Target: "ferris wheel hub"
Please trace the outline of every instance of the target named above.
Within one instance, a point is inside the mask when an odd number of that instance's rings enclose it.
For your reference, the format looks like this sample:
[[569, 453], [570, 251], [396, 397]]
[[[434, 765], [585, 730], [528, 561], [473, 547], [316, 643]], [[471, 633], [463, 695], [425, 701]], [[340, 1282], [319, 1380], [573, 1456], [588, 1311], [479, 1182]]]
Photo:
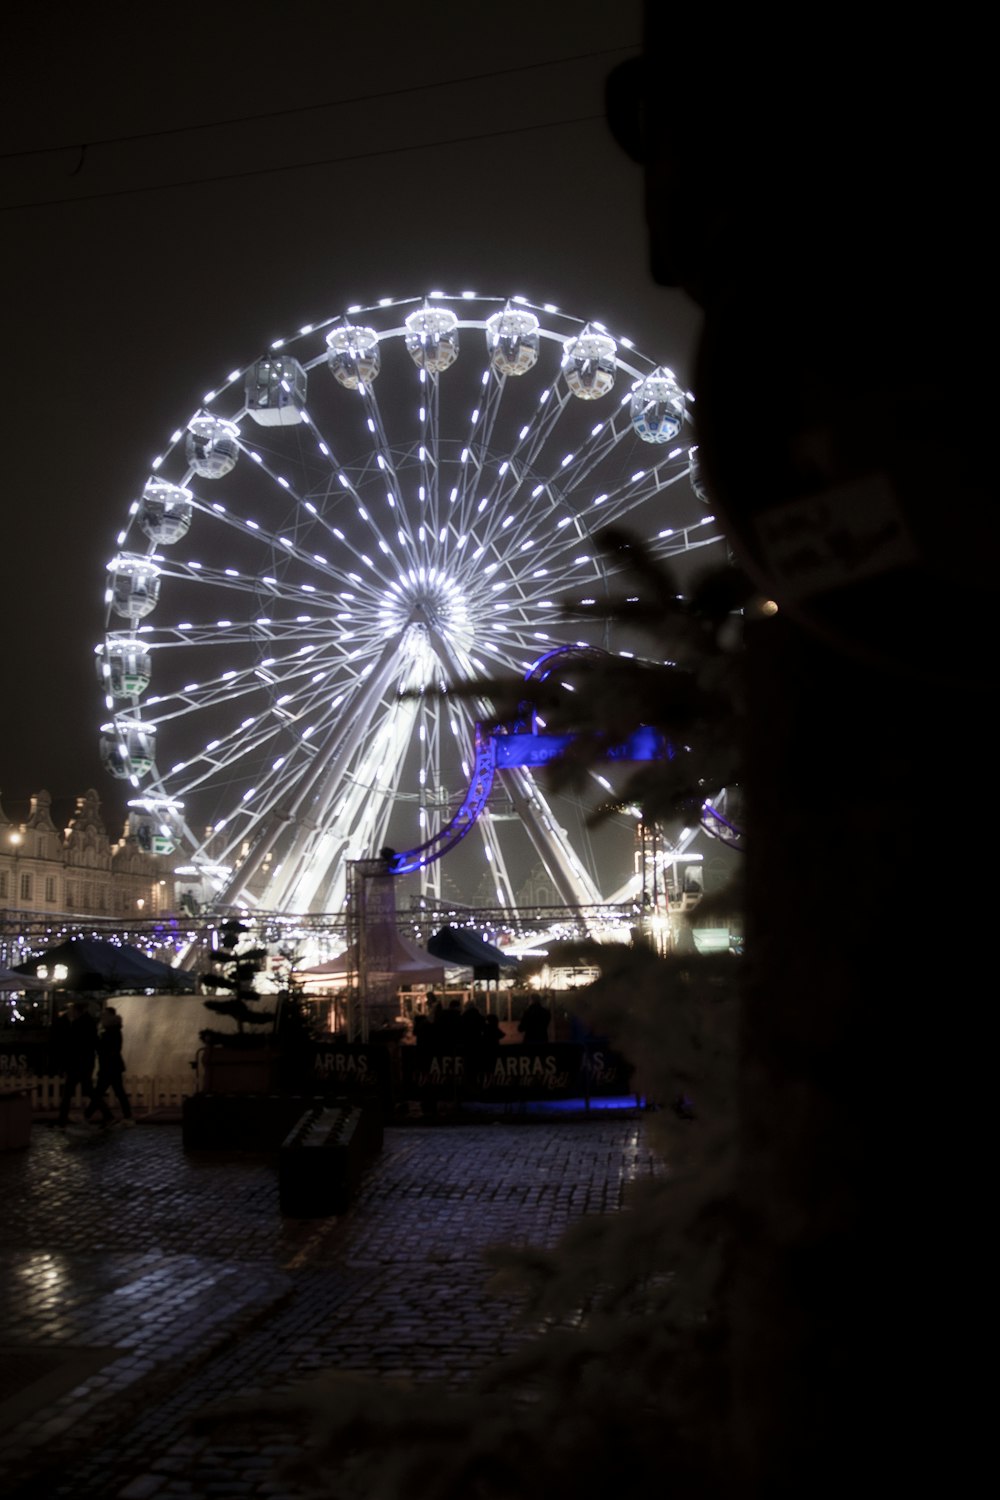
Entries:
[[386, 637], [396, 636], [412, 625], [424, 626], [438, 633], [451, 644], [468, 644], [470, 634], [468, 605], [464, 593], [452, 578], [433, 569], [433, 577], [422, 570], [389, 586], [380, 617]]

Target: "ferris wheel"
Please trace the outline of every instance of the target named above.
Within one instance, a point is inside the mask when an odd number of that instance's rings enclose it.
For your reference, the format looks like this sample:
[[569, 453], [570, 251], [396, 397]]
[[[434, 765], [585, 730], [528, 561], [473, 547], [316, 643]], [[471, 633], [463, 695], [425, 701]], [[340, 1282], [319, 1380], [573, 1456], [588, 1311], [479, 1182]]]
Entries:
[[[279, 913], [335, 912], [343, 903], [348, 862], [381, 850], [429, 847], [462, 802], [476, 773], [477, 725], [491, 710], [467, 685], [528, 671], [560, 645], [624, 649], [597, 615], [616, 587], [615, 566], [595, 545], [594, 533], [613, 521], [636, 531], [661, 560], [725, 547], [699, 482], [687, 422], [689, 400], [671, 372], [601, 325], [523, 299], [433, 292], [409, 300], [385, 299], [306, 326], [223, 380], [169, 441], [132, 500], [108, 569], [106, 634], [95, 653], [106, 706], [100, 748], [105, 769], [130, 783], [132, 835], [153, 853], [178, 853], [223, 904], [245, 903]], [[525, 855], [542, 863], [561, 902], [600, 903], [621, 882], [602, 873], [579, 817], [548, 795], [527, 766], [518, 766], [477, 810], [470, 848], [498, 904], [515, 908]], [[442, 862], [414, 862], [421, 894], [441, 897]], [[567, 623], [566, 605], [595, 608], [594, 618]]]

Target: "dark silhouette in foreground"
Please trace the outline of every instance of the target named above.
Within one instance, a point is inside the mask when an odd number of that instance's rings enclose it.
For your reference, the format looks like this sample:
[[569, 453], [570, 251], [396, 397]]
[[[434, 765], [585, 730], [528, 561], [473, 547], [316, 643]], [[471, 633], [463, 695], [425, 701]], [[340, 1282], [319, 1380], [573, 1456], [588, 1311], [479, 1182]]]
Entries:
[[83, 1112], [88, 1120], [100, 1109], [103, 1123], [110, 1124], [114, 1117], [106, 1102], [106, 1095], [109, 1089], [117, 1100], [123, 1122], [130, 1125], [133, 1121], [132, 1107], [124, 1085], [125, 1060], [123, 1054], [123, 1025], [120, 1015], [112, 1006], [106, 1006], [102, 1014], [100, 1026], [97, 1036], [97, 1075], [90, 1101]]
[[97, 1050], [97, 1024], [86, 1001], [74, 1001], [69, 1016], [53, 1028], [57, 1035], [54, 1040], [63, 1077], [57, 1123], [59, 1128], [64, 1129], [68, 1126], [72, 1105], [78, 1089], [88, 1102], [93, 1098], [94, 1072]]

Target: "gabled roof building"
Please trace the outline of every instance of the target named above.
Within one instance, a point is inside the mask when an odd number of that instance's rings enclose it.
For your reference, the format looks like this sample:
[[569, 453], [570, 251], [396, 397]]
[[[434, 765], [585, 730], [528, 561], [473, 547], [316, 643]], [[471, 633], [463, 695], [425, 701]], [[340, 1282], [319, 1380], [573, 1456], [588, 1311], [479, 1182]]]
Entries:
[[35, 926], [49, 919], [75, 922], [84, 919], [135, 921], [158, 916], [173, 910], [173, 881], [169, 862], [141, 849], [127, 822], [120, 838], [113, 843], [104, 824], [97, 792], [91, 789], [76, 799], [75, 808], [62, 830], [53, 819], [51, 795], [43, 789], [31, 797], [27, 818], [19, 822], [11, 819], [0, 802], [0, 923], [8, 933], [20, 926]]

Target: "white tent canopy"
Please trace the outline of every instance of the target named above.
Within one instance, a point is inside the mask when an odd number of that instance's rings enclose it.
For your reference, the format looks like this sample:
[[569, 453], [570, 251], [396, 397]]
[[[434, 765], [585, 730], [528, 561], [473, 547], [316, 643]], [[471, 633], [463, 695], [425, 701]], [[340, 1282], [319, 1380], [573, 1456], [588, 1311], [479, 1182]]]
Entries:
[[[394, 933], [393, 938], [392, 969], [401, 982], [443, 985], [445, 965], [416, 944], [398, 933]], [[301, 980], [333, 980], [358, 971], [356, 946], [352, 946], [337, 958], [323, 964], [296, 971], [296, 977]]]

